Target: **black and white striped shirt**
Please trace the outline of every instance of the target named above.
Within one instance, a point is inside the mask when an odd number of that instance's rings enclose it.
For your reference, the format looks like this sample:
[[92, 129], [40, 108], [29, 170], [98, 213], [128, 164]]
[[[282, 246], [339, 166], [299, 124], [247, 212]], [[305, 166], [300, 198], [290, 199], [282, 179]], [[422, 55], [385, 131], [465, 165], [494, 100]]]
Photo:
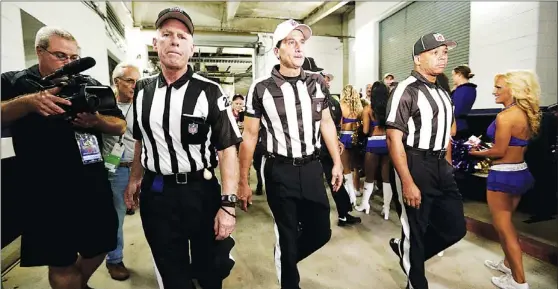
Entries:
[[412, 71], [410, 76], [399, 84], [393, 92], [388, 102], [387, 109], [387, 119], [386, 123], [388, 127], [399, 129], [404, 133], [403, 140], [404, 144], [409, 147], [427, 150], [432, 150], [436, 151], [447, 148], [450, 140], [450, 134], [454, 116], [453, 111], [453, 104], [450, 97], [444, 89], [428, 81], [418, 72]]
[[322, 111], [328, 108], [328, 100], [329, 96], [323, 77], [319, 74], [301, 70], [301, 74], [297, 77], [284, 77], [279, 72], [279, 64], [272, 71], [271, 75], [256, 80], [250, 87], [246, 102], [246, 116], [260, 118], [264, 129], [262, 137], [262, 144], [268, 152], [291, 158], [298, 158], [311, 155], [320, 147], [319, 134]]
[[221, 150], [241, 142], [241, 135], [233, 115], [231, 103], [218, 84], [194, 73], [190, 65], [187, 72], [179, 79], [172, 84], [168, 85], [162, 74], [138, 81], [135, 89], [134, 102], [134, 139], [142, 140], [143, 146], [141, 160], [143, 167], [150, 171], [165, 175], [188, 172], [198, 171], [204, 168], [213, 168], [217, 166], [216, 150]]

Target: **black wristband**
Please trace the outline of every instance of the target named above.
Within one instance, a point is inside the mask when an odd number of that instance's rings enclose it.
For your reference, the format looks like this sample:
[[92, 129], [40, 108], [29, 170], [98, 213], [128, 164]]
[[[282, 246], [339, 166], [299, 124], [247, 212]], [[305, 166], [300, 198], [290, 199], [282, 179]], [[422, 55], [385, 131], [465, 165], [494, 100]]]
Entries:
[[236, 218], [236, 216], [229, 212], [222, 206], [219, 208], [221, 209], [226, 212], [226, 213], [234, 218]]

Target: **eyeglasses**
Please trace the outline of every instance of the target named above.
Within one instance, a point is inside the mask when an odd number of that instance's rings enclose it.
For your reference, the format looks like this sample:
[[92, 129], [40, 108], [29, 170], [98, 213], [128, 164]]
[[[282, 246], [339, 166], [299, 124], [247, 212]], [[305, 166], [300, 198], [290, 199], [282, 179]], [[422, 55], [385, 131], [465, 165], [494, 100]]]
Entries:
[[50, 51], [44, 48], [42, 48], [43, 50], [56, 57], [58, 60], [63, 61], [67, 60], [74, 61], [80, 59], [80, 56], [78, 55], [73, 55], [69, 56], [65, 53], [57, 51], [53, 52]]
[[117, 77], [117, 79], [119, 79], [131, 85], [134, 85], [137, 81], [137, 80], [130, 78]]

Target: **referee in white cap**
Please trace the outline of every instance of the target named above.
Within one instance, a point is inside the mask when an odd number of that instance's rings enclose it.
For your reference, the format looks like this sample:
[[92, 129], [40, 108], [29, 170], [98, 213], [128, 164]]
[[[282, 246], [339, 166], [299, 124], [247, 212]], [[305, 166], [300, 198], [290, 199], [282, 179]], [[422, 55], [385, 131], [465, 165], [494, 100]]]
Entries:
[[298, 289], [300, 280], [297, 263], [307, 257], [327, 243], [331, 235], [329, 215], [330, 208], [324, 185], [323, 172], [319, 159], [320, 145], [320, 132], [333, 160], [332, 181], [334, 191], [338, 190], [342, 182], [342, 170], [335, 126], [328, 108], [329, 94], [323, 77], [318, 73], [307, 72], [302, 70], [305, 42], [310, 38], [312, 33], [310, 28], [293, 20], [288, 20], [278, 25], [273, 38], [275, 45], [274, 52], [280, 63], [273, 68], [270, 75], [257, 80], [251, 86], [247, 96], [245, 125], [243, 135], [244, 140], [240, 148], [240, 158], [241, 164], [239, 190], [239, 199], [249, 203], [252, 193], [248, 183], [248, 173], [257, 140], [260, 123], [264, 128], [262, 144], [266, 149], [263, 168], [264, 181], [268, 203], [275, 220], [275, 231], [277, 239], [274, 251], [278, 277], [282, 289]]

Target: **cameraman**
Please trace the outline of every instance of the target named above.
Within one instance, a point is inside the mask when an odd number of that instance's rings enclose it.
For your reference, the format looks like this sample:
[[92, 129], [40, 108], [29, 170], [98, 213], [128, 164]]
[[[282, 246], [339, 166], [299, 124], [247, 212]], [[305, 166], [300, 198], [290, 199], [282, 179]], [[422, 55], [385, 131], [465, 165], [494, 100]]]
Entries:
[[[115, 107], [105, 115], [81, 113], [72, 121], [50, 117], [66, 112], [59, 105], [72, 105], [69, 101], [57, 96], [59, 88], [43, 91], [31, 84], [30, 80], [47, 85], [41, 79], [72, 61], [79, 59], [77, 42], [71, 34], [62, 29], [45, 26], [37, 32], [35, 43], [38, 64], [24, 70], [1, 73], [1, 118], [3, 126], [11, 125], [17, 162], [18, 173], [21, 177], [20, 186], [26, 200], [26, 217], [22, 228], [21, 267], [48, 266], [49, 283], [53, 289], [68, 288], [75, 289], [88, 288], [87, 281], [102, 262], [106, 253], [115, 248], [118, 223], [107, 173], [100, 152], [103, 144], [101, 134], [123, 135], [126, 125], [121, 112]], [[90, 79], [91, 85], [101, 85], [98, 81]]]
[[[117, 236], [117, 248], [107, 254], [106, 262], [106, 266], [112, 279], [120, 281], [128, 279], [130, 275], [128, 270], [123, 263], [123, 224], [126, 213], [126, 205], [124, 201], [124, 192], [129, 180], [131, 165], [133, 160], [135, 143], [132, 132], [133, 124], [133, 115], [132, 102], [136, 83], [140, 77], [140, 72], [138, 67], [125, 63], [120, 63], [114, 68], [112, 76], [115, 88], [116, 99], [118, 107], [124, 115], [127, 125], [126, 131], [123, 136], [110, 136], [104, 135], [105, 143], [103, 150], [104, 156], [115, 156], [114, 161], [109, 163], [114, 166], [108, 176], [112, 186], [114, 205], [118, 215], [119, 224]], [[111, 157], [106, 157], [104, 161], [108, 162]]]

